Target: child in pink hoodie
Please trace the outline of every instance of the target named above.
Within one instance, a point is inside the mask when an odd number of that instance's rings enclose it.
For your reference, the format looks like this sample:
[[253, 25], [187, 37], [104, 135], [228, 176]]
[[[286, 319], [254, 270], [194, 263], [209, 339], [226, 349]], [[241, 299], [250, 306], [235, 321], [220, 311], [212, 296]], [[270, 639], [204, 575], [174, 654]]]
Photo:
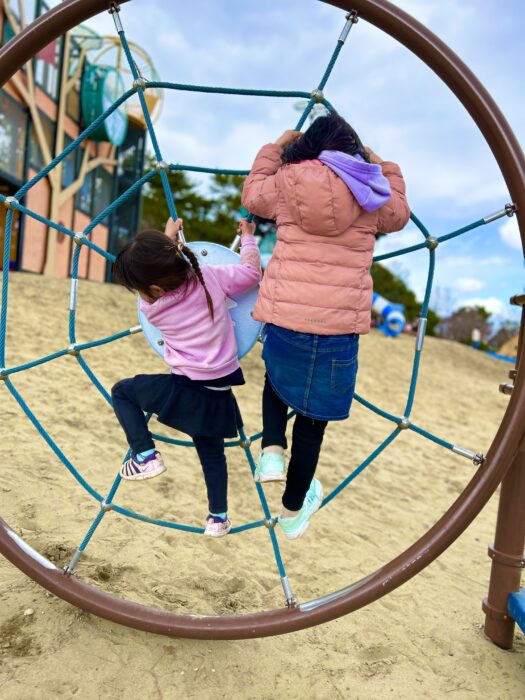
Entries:
[[[263, 449], [255, 474], [256, 481], [286, 481], [280, 525], [286, 537], [296, 539], [307, 529], [311, 516], [322, 504], [323, 488], [314, 477], [327, 422], [348, 418], [356, 381], [359, 335], [369, 332], [372, 300], [372, 280], [370, 274], [376, 233], [400, 230], [407, 224], [410, 213], [405, 194], [405, 185], [399, 166], [381, 159], [363, 146], [353, 128], [338, 114], [317, 118], [305, 133], [288, 131], [276, 143], [266, 145], [259, 151], [243, 190], [242, 205], [255, 215], [276, 221], [278, 229], [275, 249], [266, 271], [253, 317], [265, 323], [263, 356], [266, 366], [266, 382], [263, 394]], [[287, 414], [290, 407], [296, 411], [288, 475], [284, 476]]]
[[177, 240], [182, 221], [169, 220], [165, 233], [154, 230], [143, 231], [119, 253], [113, 267], [116, 281], [141, 296], [141, 309], [147, 319], [162, 332], [164, 343], [164, 360], [170, 368], [169, 374], [141, 375], [120, 381], [112, 389], [113, 407], [130, 446], [130, 457], [121, 465], [120, 474], [123, 479], [134, 481], [152, 478], [164, 472], [165, 466], [160, 453], [156, 450], [144, 413], [156, 414], [159, 421], [192, 437], [203, 469], [208, 494], [209, 512], [205, 526], [205, 535], [216, 537], [227, 535], [231, 527], [227, 514], [227, 466], [224, 448], [224, 438], [236, 437], [242, 424], [240, 414], [231, 387], [245, 383], [239, 364], [233, 325], [227, 306], [227, 298], [256, 286], [260, 280], [260, 256], [254, 237], [255, 226], [245, 220], [240, 222], [241, 244], [240, 265], [207, 266], [201, 268], [192, 250]]

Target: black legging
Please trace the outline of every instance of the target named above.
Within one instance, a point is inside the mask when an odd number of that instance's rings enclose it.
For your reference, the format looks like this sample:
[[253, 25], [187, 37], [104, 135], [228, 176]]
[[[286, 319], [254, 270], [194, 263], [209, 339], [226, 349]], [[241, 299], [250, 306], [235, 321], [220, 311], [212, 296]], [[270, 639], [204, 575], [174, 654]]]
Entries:
[[[143, 411], [153, 411], [155, 407], [152, 398], [135, 389], [136, 382], [131, 378], [117, 383], [112, 390], [113, 406], [117, 417], [125, 433], [131, 450], [136, 453], [143, 452], [155, 447], [145, 416]], [[215, 437], [192, 436], [202, 467], [206, 485], [210, 512], [215, 513], [227, 512], [227, 464], [223, 439]]]
[[[302, 507], [305, 497], [315, 473], [318, 461], [327, 421], [316, 420], [297, 413], [293, 426], [291, 456], [288, 467], [286, 487], [282, 499], [283, 506], [288, 510], [297, 511]], [[263, 429], [262, 448], [272, 445], [278, 445], [287, 448], [286, 432], [288, 407], [277, 395], [266, 377], [263, 395]]]

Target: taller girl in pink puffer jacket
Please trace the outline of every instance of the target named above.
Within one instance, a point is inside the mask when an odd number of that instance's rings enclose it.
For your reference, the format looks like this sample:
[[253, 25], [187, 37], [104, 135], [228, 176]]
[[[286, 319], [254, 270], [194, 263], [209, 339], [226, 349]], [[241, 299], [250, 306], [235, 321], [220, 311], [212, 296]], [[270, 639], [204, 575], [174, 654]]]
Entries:
[[285, 479], [286, 418], [289, 407], [298, 412], [294, 423], [291, 455], [279, 523], [288, 539], [299, 537], [308, 527], [310, 516], [321, 506], [323, 495], [321, 484], [313, 479], [327, 422], [348, 418], [355, 387], [359, 335], [369, 332], [372, 298], [371, 267], [376, 234], [401, 230], [408, 221], [410, 213], [405, 194], [405, 185], [399, 166], [381, 159], [363, 145], [353, 128], [338, 114], [317, 118], [305, 133], [287, 131], [276, 143], [264, 146], [258, 154], [243, 190], [242, 205], [256, 215], [276, 221], [278, 229], [276, 246], [262, 283], [254, 317], [265, 323], [263, 356], [266, 366], [266, 379], [263, 397], [263, 449], [255, 475], [256, 481], [281, 481]]

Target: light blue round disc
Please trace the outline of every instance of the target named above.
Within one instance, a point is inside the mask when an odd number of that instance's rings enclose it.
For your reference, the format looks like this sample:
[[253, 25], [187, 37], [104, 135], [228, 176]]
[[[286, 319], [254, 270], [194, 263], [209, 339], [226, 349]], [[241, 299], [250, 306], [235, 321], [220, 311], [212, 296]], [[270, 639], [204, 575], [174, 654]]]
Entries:
[[[249, 352], [257, 341], [261, 328], [261, 323], [253, 319], [251, 315], [258, 296], [258, 287], [234, 296], [227, 301], [229, 312], [233, 322], [239, 357], [240, 359]], [[200, 265], [234, 265], [240, 263], [240, 255], [231, 250], [218, 244], [207, 242], [192, 242], [187, 245], [198, 258]], [[138, 303], [138, 309], [139, 321], [145, 337], [153, 349], [163, 358], [164, 352], [164, 343], [161, 332], [147, 320], [140, 310], [140, 297]]]

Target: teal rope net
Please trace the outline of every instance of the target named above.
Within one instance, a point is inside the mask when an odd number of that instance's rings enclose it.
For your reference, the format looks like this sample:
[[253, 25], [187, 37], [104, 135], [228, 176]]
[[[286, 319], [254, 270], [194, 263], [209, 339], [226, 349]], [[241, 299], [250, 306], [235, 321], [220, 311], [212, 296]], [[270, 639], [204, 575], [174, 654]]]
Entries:
[[[139, 74], [128, 44], [116, 4], [111, 10], [124, 52], [127, 58], [134, 80], [132, 89], [128, 90], [43, 169], [19, 189], [14, 197], [0, 196], [7, 209], [3, 258], [2, 295], [0, 314], [0, 378], [32, 424], [56, 456], [85, 491], [100, 504], [100, 509], [64, 571], [70, 576], [107, 512], [112, 511], [133, 519], [162, 527], [198, 534], [205, 532], [202, 528], [174, 521], [162, 520], [134, 511], [114, 502], [121, 480], [118, 472], [106, 496], [101, 495], [81, 474], [53, 439], [16, 388], [12, 376], [68, 355], [73, 357], [105, 400], [111, 405], [111, 397], [83, 356], [83, 351], [112, 343], [142, 331], [139, 325], [107, 337], [83, 343], [77, 342], [76, 327], [77, 296], [80, 252], [83, 245], [112, 263], [114, 257], [91, 241], [90, 235], [95, 228], [154, 178], [160, 177], [171, 218], [177, 219], [177, 208], [169, 185], [168, 172], [177, 171], [217, 174], [247, 175], [249, 171], [200, 167], [164, 161], [144, 95], [146, 90], [153, 87], [179, 91], [257, 97], [302, 98], [308, 102], [295, 128], [300, 129], [317, 103], [322, 103], [329, 111], [335, 111], [323, 93], [352, 27], [358, 20], [356, 12], [348, 13], [344, 27], [318, 87], [311, 92], [223, 88], [156, 81], [148, 82]], [[97, 215], [82, 233], [77, 233], [27, 208], [22, 202], [25, 195], [94, 132], [104, 121], [134, 94], [139, 98], [157, 163], [156, 168], [146, 173], [125, 192]], [[16, 210], [71, 238], [76, 244], [72, 258], [69, 312], [68, 344], [61, 350], [18, 366], [6, 366], [6, 342], [9, 284], [8, 274], [14, 210]], [[499, 211], [440, 237], [433, 237], [413, 212], [410, 217], [422, 235], [421, 243], [374, 257], [375, 262], [427, 248], [429, 255], [428, 273], [405, 409], [403, 416], [394, 415], [356, 394], [355, 399], [359, 404], [392, 424], [393, 429], [383, 441], [324, 498], [322, 508], [326, 506], [337, 496], [395, 441], [403, 431], [408, 430], [479, 465], [483, 459], [482, 455], [454, 444], [413, 423], [410, 419], [416, 393], [434, 275], [438, 245], [514, 212], [514, 205], [508, 204]], [[262, 485], [254, 481], [264, 518], [232, 528], [231, 535], [263, 526], [267, 527], [278, 571], [288, 605], [293, 605], [294, 601], [275, 531], [276, 518], [272, 516]], [[263, 436], [261, 432], [248, 436], [241, 428], [238, 439], [225, 442], [227, 448], [242, 447], [252, 476], [256, 469], [251, 446]], [[193, 442], [153, 433], [154, 440], [182, 447], [193, 447]]]

